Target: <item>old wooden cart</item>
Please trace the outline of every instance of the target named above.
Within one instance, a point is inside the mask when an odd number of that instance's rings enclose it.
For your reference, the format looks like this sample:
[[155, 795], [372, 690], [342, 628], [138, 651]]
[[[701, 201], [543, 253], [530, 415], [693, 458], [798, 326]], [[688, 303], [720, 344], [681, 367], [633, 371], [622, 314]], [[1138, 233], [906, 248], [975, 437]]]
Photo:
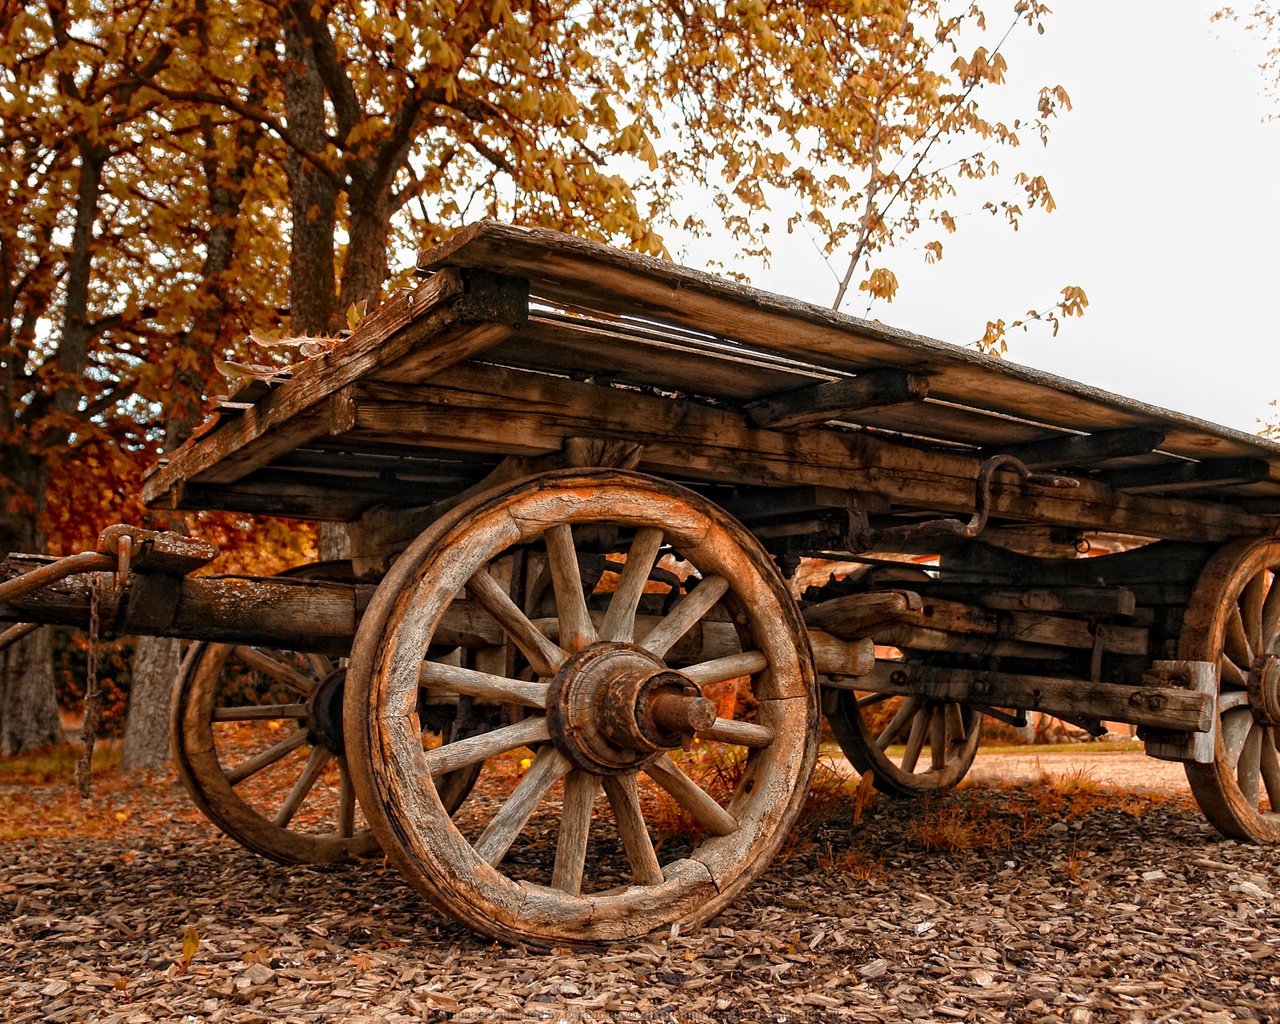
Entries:
[[[796, 817], [814, 767], [823, 712], [850, 761], [890, 794], [922, 794], [956, 785], [974, 758], [983, 718], [1041, 709], [1094, 729], [1101, 720], [1139, 724], [1151, 755], [1184, 761], [1194, 796], [1226, 836], [1280, 841], [1280, 585], [1280, 447], [1204, 422], [660, 262], [550, 233], [483, 223], [423, 257], [424, 283], [389, 300], [332, 349], [223, 403], [215, 423], [149, 476], [145, 498], [157, 508], [236, 510], [346, 523], [351, 561], [268, 580], [188, 574], [212, 555], [194, 542], [119, 528], [77, 563], [13, 555], [5, 565], [0, 619], [84, 623], [90, 594], [113, 629], [196, 639], [174, 693], [175, 756], [195, 801], [234, 839], [281, 861], [331, 861], [383, 848], [418, 890], [452, 916], [498, 939], [554, 943], [625, 937], [710, 917], [767, 866]], [[652, 817], [678, 807], [693, 823], [693, 839], [655, 844]], [[256, 780], [291, 765], [294, 781], [284, 800]], [[502, 784], [464, 800], [484, 765]], [[264, 728], [258, 749], [244, 749], [244, 727]], [[553, 843], [527, 842], [548, 821]], [[115, 588], [106, 568], [129, 561]]]

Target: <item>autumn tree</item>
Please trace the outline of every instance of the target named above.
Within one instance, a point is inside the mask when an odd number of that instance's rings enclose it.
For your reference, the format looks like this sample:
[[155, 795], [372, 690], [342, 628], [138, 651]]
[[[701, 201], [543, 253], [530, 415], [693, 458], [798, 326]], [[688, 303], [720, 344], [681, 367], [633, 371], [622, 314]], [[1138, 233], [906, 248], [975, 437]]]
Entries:
[[[22, 9], [4, 28], [0, 95], [3, 111], [1, 191], [8, 215], [0, 227], [0, 365], [4, 376], [0, 394], [0, 546], [7, 550], [88, 548], [105, 523], [145, 518], [135, 499], [144, 467], [188, 432], [202, 413], [205, 383], [214, 378], [213, 361], [283, 304], [270, 291], [282, 242], [270, 216], [272, 179], [255, 167], [254, 148], [241, 120], [229, 124], [209, 111], [175, 105], [140, 84], [169, 64], [191, 71], [193, 54], [209, 49], [198, 4], [186, 10], [124, 1]], [[42, 631], [6, 653], [0, 685], [0, 746], [13, 751], [61, 739], [49, 675], [47, 641]], [[233, 245], [237, 232], [271, 248], [266, 275], [253, 266], [254, 252]], [[159, 671], [171, 679], [175, 645], [168, 644]], [[154, 662], [157, 646], [142, 642], [139, 660]], [[243, 196], [252, 187], [255, 210], [241, 211]], [[182, 524], [152, 519], [153, 526], [182, 528]], [[163, 711], [161, 700], [134, 702]], [[255, 280], [252, 296], [242, 285]]]
[[[737, 0], [724, 5], [591, 0], [575, 6], [455, 0], [429, 4], [194, 0], [163, 6], [139, 0], [78, 0], [73, 6], [23, 7], [6, 35], [5, 130], [18, 163], [45, 175], [33, 201], [26, 170], [9, 174], [5, 194], [22, 221], [14, 251], [42, 272], [10, 271], [5, 366], [16, 367], [2, 426], [12, 450], [37, 426], [36, 456], [0, 496], [15, 519], [6, 546], [36, 546], [55, 459], [84, 451], [88, 438], [129, 435], [112, 448], [138, 458], [162, 446], [165, 396], [146, 397], [147, 374], [120, 363], [88, 376], [89, 354], [105, 338], [144, 354], [148, 364], [212, 393], [211, 353], [228, 345], [225, 325], [248, 326], [224, 307], [228, 279], [253, 283], [262, 311], [285, 306], [293, 333], [331, 333], [409, 270], [411, 253], [480, 217], [498, 217], [665, 255], [664, 231], [716, 232], [747, 255], [767, 253], [767, 207], [784, 199], [837, 250], [852, 250], [850, 283], [873, 255], [924, 220], [923, 206], [973, 169], [902, 172], [891, 163], [937, 136], [985, 132], [1008, 142], [1016, 130], [981, 120], [974, 83], [1000, 77], [998, 53], [958, 54], [959, 26], [982, 21], [978, 6], [886, 0], [784, 4]], [[139, 260], [102, 260], [106, 225], [154, 225], [160, 273], [146, 252], [148, 231], [137, 231]], [[273, 236], [271, 214], [289, 211], [289, 244]], [[1015, 13], [1036, 22], [1043, 8], [1022, 0]], [[270, 293], [274, 282], [288, 282], [287, 305]], [[87, 254], [72, 274], [77, 237]], [[1037, 198], [1041, 186], [1028, 180], [1018, 187]], [[1044, 116], [1066, 98], [1050, 92]]]

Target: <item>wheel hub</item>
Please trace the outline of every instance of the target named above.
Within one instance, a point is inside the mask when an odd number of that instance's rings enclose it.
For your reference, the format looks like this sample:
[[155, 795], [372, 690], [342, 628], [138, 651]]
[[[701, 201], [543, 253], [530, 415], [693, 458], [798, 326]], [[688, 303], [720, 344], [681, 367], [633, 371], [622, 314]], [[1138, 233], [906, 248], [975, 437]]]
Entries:
[[548, 698], [548, 723], [554, 743], [576, 766], [596, 774], [617, 774], [637, 770], [667, 751], [689, 744], [696, 733], [710, 727], [716, 719], [715, 708], [691, 679], [666, 667], [658, 658], [634, 645], [619, 643], [597, 643], [570, 657], [551, 682]]
[[1250, 707], [1257, 720], [1271, 726], [1280, 726], [1280, 658], [1272, 654], [1266, 654], [1257, 658], [1251, 668], [1248, 678], [1248, 691]]
[[313, 745], [322, 745], [336, 755], [343, 755], [345, 751], [343, 733], [343, 706], [345, 679], [345, 669], [339, 667], [322, 679], [315, 688], [307, 701], [308, 711], [307, 725], [310, 739]]

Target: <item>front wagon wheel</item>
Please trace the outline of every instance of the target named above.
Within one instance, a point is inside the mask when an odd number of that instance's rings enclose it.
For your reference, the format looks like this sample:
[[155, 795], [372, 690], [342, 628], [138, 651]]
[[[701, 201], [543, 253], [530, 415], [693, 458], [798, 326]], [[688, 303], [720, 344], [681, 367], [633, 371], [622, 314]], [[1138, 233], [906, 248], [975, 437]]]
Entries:
[[[355, 785], [377, 836], [409, 881], [450, 916], [496, 939], [550, 945], [638, 937], [662, 926], [698, 923], [712, 916], [767, 867], [800, 809], [816, 757], [817, 702], [812, 658], [798, 610], [765, 552], [743, 528], [708, 501], [682, 488], [633, 473], [565, 471], [537, 477], [479, 496], [431, 527], [401, 557], [369, 606], [354, 647], [345, 718]], [[434, 693], [482, 696], [524, 708], [507, 724], [440, 750], [424, 750], [412, 718], [421, 688]], [[420, 675], [417, 666], [444, 616], [484, 615], [508, 638], [513, 654], [504, 673], [442, 667]], [[482, 787], [457, 822], [443, 808], [435, 781], [443, 772], [486, 761], [510, 784], [490, 798]], [[511, 563], [538, 566], [550, 586], [521, 588], [507, 582]], [[610, 566], [602, 576], [583, 566]]]

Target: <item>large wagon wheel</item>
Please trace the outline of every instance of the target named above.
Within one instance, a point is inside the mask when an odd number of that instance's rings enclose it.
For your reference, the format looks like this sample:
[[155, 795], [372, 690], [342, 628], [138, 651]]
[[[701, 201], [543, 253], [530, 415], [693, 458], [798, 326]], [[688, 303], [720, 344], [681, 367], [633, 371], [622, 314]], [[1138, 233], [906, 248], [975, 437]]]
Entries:
[[1264, 842], [1280, 842], [1280, 639], [1280, 541], [1243, 540], [1225, 545], [1207, 562], [1187, 607], [1180, 639], [1179, 658], [1213, 662], [1218, 666], [1217, 729], [1214, 761], [1210, 764], [1186, 763], [1185, 767], [1194, 797], [1210, 822], [1227, 837]]
[[[194, 804], [226, 835], [247, 848], [279, 862], [301, 864], [341, 862], [377, 851], [377, 842], [358, 810], [347, 767], [342, 729], [342, 702], [346, 670], [339, 659], [287, 650], [229, 644], [196, 643], [185, 657], [171, 696], [171, 739], [177, 771]], [[472, 731], [453, 705], [423, 707], [423, 728], [440, 744]], [[478, 767], [454, 773], [442, 781], [442, 799], [452, 812], [466, 797], [478, 774]], [[281, 575], [291, 578], [347, 579], [343, 566], [328, 563], [296, 567]], [[282, 800], [282, 781], [289, 784]]]
[[[800, 809], [816, 757], [817, 704], [811, 655], [800, 615], [768, 557], [748, 532], [715, 506], [684, 488], [632, 473], [567, 471], [539, 476], [477, 497], [432, 526], [399, 559], [366, 612], [353, 651], [345, 720], [354, 784], [383, 847], [414, 886], [453, 918], [500, 940], [552, 944], [634, 937], [673, 923], [688, 925], [711, 917], [766, 868]], [[528, 663], [533, 680], [442, 667], [429, 673], [425, 685], [436, 691], [478, 695], [525, 706], [525, 719], [440, 750], [423, 750], [411, 718], [421, 683], [417, 666], [442, 616], [462, 591], [491, 615]], [[503, 755], [524, 772], [494, 813], [467, 832], [447, 814], [433, 780], [442, 772]], [[555, 628], [540, 629], [485, 569], [505, 551], [544, 544], [553, 575]], [[604, 525], [631, 541], [606, 611], [592, 615], [581, 582], [574, 536], [600, 536]], [[700, 577], [651, 630], [636, 619], [655, 559], [668, 544]], [[698, 825], [689, 846], [656, 850], [644, 815], [659, 787]], [[740, 638], [732, 652], [674, 670], [674, 652], [704, 634], [712, 608], [728, 608]], [[686, 766], [719, 751], [739, 755], [737, 786], [717, 799], [681, 766], [680, 750], [696, 735]], [[701, 689], [744, 676], [750, 681], [750, 715], [721, 720]], [[512, 848], [531, 821], [555, 821], [554, 865], [535, 864]], [[600, 788], [609, 814], [592, 820]], [[614, 876], [603, 867], [615, 851], [621, 865]], [[520, 762], [506, 753], [524, 747], [531, 755]]]
[[[973, 707], [948, 701], [841, 690], [828, 690], [827, 717], [833, 734], [846, 757], [860, 773], [871, 772], [875, 788], [891, 796], [916, 797], [951, 790], [962, 780], [973, 763], [981, 737], [982, 715]], [[890, 753], [895, 745], [902, 744], [902, 754]]]

